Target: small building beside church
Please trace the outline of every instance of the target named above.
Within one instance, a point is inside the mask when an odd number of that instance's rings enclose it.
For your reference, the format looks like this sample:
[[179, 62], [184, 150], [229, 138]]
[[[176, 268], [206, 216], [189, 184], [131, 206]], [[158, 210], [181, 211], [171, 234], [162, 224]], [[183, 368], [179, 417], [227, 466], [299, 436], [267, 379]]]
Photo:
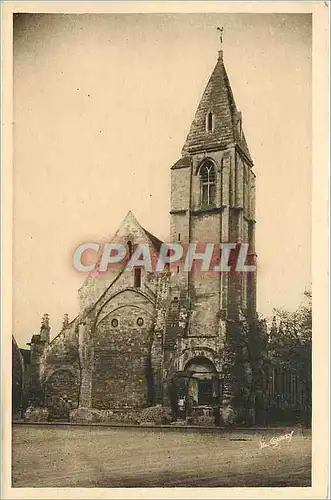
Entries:
[[[180, 266], [160, 272], [146, 272], [139, 267], [125, 272], [125, 263], [104, 274], [92, 273], [85, 281], [79, 291], [80, 313], [73, 321], [64, 320], [62, 330], [51, 341], [49, 318], [44, 316], [39, 334], [32, 337], [30, 367], [31, 378], [30, 403], [44, 405], [51, 411], [61, 403], [66, 409], [84, 408], [105, 411], [134, 411], [155, 405], [172, 406], [180, 416], [184, 404], [187, 412], [216, 408], [225, 422], [230, 411], [234, 422], [242, 422], [249, 414], [254, 415], [255, 387], [260, 362], [251, 355], [251, 347], [257, 341], [256, 316], [256, 273], [221, 273], [217, 276], [195, 270], [186, 273]], [[242, 116], [237, 108], [223, 60], [221, 52], [203, 94], [178, 161], [170, 167], [171, 184], [170, 242], [190, 243], [248, 243], [250, 263], [256, 264], [255, 245], [255, 177], [252, 160], [244, 134]], [[121, 224], [112, 241], [126, 244], [128, 257], [137, 244], [148, 244], [157, 254], [162, 242], [139, 223], [130, 211]]]

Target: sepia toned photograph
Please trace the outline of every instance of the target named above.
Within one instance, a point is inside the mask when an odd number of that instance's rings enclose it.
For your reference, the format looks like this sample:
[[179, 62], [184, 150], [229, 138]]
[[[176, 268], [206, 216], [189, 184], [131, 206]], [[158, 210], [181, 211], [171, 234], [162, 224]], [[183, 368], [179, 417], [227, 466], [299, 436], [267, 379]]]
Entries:
[[84, 498], [93, 498], [95, 489], [126, 489], [126, 498], [141, 488], [191, 488], [243, 488], [275, 488], [284, 499], [288, 488], [312, 488], [314, 390], [316, 377], [311, 366], [316, 333], [312, 323], [315, 288], [312, 269], [313, 213], [313, 13], [303, 8], [301, 12], [269, 12], [203, 11], [203, 1], [198, 11], [95, 12], [42, 12], [20, 9], [12, 13], [12, 295], [10, 427], [11, 496], [30, 488], [37, 499], [39, 488], [87, 488]]

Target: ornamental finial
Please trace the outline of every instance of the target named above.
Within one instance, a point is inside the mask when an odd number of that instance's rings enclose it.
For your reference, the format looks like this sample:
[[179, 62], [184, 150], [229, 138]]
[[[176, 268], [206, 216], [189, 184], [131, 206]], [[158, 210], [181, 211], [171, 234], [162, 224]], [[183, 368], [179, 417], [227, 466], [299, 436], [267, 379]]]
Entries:
[[223, 45], [223, 35], [224, 27], [217, 27], [217, 31], [221, 32], [220, 33], [220, 48], [222, 51]]

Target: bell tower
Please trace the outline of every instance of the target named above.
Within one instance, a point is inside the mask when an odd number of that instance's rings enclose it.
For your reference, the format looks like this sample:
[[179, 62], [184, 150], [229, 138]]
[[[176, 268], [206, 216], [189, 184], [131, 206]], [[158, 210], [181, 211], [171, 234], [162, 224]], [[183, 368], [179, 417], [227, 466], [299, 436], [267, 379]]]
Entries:
[[[243, 130], [242, 116], [237, 108], [223, 61], [223, 51], [220, 50], [216, 64], [201, 99], [182, 150], [182, 156], [171, 168], [171, 242], [195, 243], [202, 246], [211, 243], [218, 245], [222, 243], [245, 243], [249, 245], [247, 263], [256, 264], [255, 247], [255, 175], [253, 171], [253, 163]], [[249, 317], [255, 316], [256, 308], [256, 273], [221, 273], [217, 276], [198, 271], [184, 272], [181, 268], [171, 281], [177, 283], [182, 292], [187, 292], [193, 312], [188, 335], [197, 336], [216, 336], [220, 317], [225, 320], [238, 318], [242, 312]]]
[[[254, 349], [259, 331], [256, 310], [255, 202], [255, 175], [253, 171], [253, 163], [244, 134], [242, 115], [236, 105], [223, 60], [223, 51], [219, 50], [217, 61], [201, 98], [182, 150], [181, 158], [171, 167], [171, 243], [180, 242], [185, 249], [187, 244], [194, 245], [193, 267], [186, 265], [172, 266], [170, 276], [163, 350], [163, 362], [165, 386], [195, 370], [204, 370], [204, 376], [196, 373], [198, 396], [188, 387], [188, 396], [195, 403], [219, 405], [221, 420], [225, 423], [242, 422], [254, 417], [255, 385], [258, 376], [259, 354]], [[221, 270], [220, 266], [225, 263], [222, 244], [232, 244], [233, 250], [229, 257], [238, 257], [238, 249], [244, 249], [245, 265], [252, 266], [249, 270], [238, 272], [234, 264], [227, 270]], [[210, 265], [203, 269], [201, 265], [207, 253], [208, 246], [214, 250]]]

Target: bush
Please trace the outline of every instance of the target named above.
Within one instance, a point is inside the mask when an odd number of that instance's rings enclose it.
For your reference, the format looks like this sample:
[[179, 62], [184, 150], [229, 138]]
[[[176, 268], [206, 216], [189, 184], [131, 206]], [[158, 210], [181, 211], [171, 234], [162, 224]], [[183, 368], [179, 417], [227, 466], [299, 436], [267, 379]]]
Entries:
[[224, 424], [228, 425], [232, 425], [234, 424], [236, 419], [236, 415], [233, 409], [229, 404], [228, 406], [220, 408], [221, 418]]
[[75, 423], [105, 423], [114, 424], [118, 423], [125, 424], [135, 424], [139, 423], [139, 414], [135, 411], [130, 410], [116, 411], [109, 411], [86, 408], [78, 408], [70, 412], [70, 422]]
[[26, 411], [24, 415], [24, 420], [28, 422], [44, 422], [48, 421], [49, 412], [48, 412], [47, 408], [29, 406]]
[[160, 405], [147, 408], [141, 411], [140, 416], [140, 424], [146, 424], [165, 425], [170, 423], [172, 419], [172, 412], [170, 407], [163, 407]]
[[48, 399], [47, 403], [47, 407], [49, 412], [49, 419], [52, 420], [57, 420], [59, 419], [64, 420], [68, 420], [71, 408], [71, 407], [70, 403], [61, 397], [54, 396], [54, 397]]

